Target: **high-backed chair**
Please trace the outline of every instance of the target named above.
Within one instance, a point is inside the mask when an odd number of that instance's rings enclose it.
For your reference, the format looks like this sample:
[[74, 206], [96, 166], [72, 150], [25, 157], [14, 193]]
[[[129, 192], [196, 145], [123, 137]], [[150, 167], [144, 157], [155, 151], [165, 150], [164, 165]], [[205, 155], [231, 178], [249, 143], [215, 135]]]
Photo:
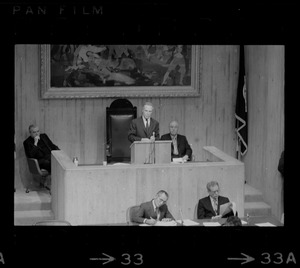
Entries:
[[133, 220], [133, 215], [138, 211], [140, 207], [139, 205], [134, 205], [136, 206], [132, 206], [127, 209], [126, 214], [126, 222], [129, 224], [133, 223], [132, 218]]
[[129, 100], [125, 99], [116, 99], [111, 103], [110, 107], [106, 108], [106, 159], [108, 163], [113, 162], [130, 162], [130, 143], [128, 139], [128, 135], [129, 127], [131, 122], [137, 115], [137, 109], [133, 106]]
[[36, 226], [71, 226], [70, 222], [63, 220], [42, 220], [44, 221], [39, 221], [34, 224]]
[[[39, 179], [40, 183], [40, 185], [50, 191], [50, 188], [47, 186], [45, 186], [45, 182], [50, 179], [50, 175], [48, 171], [40, 168], [37, 159], [33, 158], [27, 158], [27, 159], [29, 170], [32, 175], [34, 179], [37, 178]], [[30, 193], [30, 189], [28, 185], [26, 188], [26, 193]]]

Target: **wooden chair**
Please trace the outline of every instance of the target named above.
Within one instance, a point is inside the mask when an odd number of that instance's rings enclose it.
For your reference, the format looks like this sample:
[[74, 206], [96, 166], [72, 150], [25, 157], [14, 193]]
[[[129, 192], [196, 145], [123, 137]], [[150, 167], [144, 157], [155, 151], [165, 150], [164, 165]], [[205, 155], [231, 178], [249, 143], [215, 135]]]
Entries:
[[71, 226], [70, 222], [63, 220], [45, 220], [43, 221], [39, 221], [34, 224], [36, 226]]
[[[47, 186], [45, 186], [45, 181], [46, 183], [47, 179], [50, 179], [50, 175], [48, 171], [44, 169], [40, 169], [37, 159], [33, 158], [27, 158], [28, 165], [30, 173], [33, 175], [33, 178], [38, 178], [40, 181], [40, 185], [48, 190], [50, 190], [49, 191], [51, 195], [50, 188]], [[29, 193], [30, 191], [29, 187], [27, 185], [26, 189], [26, 193]]]
[[133, 223], [132, 218], [133, 220], [133, 215], [138, 211], [140, 207], [139, 205], [134, 205], [136, 206], [132, 206], [127, 209], [126, 216], [126, 222], [129, 224]]

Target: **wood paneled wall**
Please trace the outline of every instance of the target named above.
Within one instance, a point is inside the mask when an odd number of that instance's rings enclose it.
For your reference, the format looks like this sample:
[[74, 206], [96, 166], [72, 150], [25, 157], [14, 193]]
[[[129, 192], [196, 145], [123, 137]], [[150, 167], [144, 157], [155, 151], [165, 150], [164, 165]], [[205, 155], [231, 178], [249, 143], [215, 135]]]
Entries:
[[244, 158], [245, 164], [246, 179], [249, 184], [262, 191], [265, 201], [272, 206], [272, 213], [279, 219], [283, 211], [283, 180], [277, 169], [279, 160], [281, 153], [284, 149], [284, 50], [284, 46], [259, 46], [247, 46], [246, 57], [248, 70], [246, 70], [248, 75], [248, 124], [248, 151]]
[[[40, 99], [40, 84], [39, 45], [17, 45], [15, 49], [15, 97], [15, 128], [17, 157], [15, 166], [16, 176], [16, 187], [23, 187], [31, 176], [28, 172], [22, 141], [28, 136], [28, 126], [32, 123], [36, 123], [40, 128], [41, 132], [46, 132], [52, 141], [71, 156], [78, 156], [81, 163], [102, 163], [104, 156], [105, 128], [105, 109], [115, 99], [107, 98], [92, 99], [48, 100]], [[206, 145], [213, 145], [230, 155], [234, 155], [235, 146], [234, 121], [235, 93], [236, 89], [238, 65], [238, 46], [203, 46], [203, 53], [201, 91], [201, 96], [192, 98], [128, 98], [138, 109], [138, 117], [141, 113], [142, 106], [145, 101], [151, 101], [155, 107], [153, 117], [160, 122], [160, 135], [168, 132], [168, 124], [173, 119], [177, 119], [180, 125], [179, 131], [187, 136], [188, 140], [192, 145], [197, 160], [202, 158], [200, 149]]]
[[[101, 163], [104, 158], [105, 128], [105, 110], [114, 99], [108, 98], [88, 99], [52, 100], [40, 100], [40, 80], [39, 45], [15, 45], [15, 125], [16, 154], [15, 167], [15, 184], [17, 188], [23, 188], [28, 182], [29, 174], [22, 143], [24, 139], [28, 137], [28, 126], [32, 123], [39, 125], [41, 132], [45, 132], [53, 141], [71, 157], [77, 155], [81, 163]], [[160, 134], [168, 133], [168, 123], [173, 119], [178, 120], [180, 125], [179, 131], [187, 136], [196, 156], [196, 160], [202, 159], [201, 148], [207, 145], [215, 146], [231, 156], [235, 156], [236, 141], [234, 116], [238, 70], [239, 47], [234, 45], [204, 45], [202, 52], [202, 69], [201, 96], [192, 98], [128, 98], [138, 109], [138, 116], [140, 115], [142, 106], [145, 101], [151, 101], [155, 107], [154, 116], [160, 123]], [[272, 206], [273, 213], [278, 217], [282, 211], [282, 186], [276, 166], [283, 148], [284, 116], [283, 111], [284, 63], [284, 48], [280, 46], [246, 46], [246, 68], [249, 78], [249, 143], [248, 152], [245, 158], [246, 181], [263, 192], [265, 198]]]

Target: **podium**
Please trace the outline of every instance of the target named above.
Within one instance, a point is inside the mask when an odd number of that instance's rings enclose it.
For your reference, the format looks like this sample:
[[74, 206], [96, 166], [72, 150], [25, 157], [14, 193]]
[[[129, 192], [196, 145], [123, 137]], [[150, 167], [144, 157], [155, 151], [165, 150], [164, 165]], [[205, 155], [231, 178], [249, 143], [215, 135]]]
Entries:
[[136, 141], [132, 143], [130, 147], [131, 151], [131, 164], [153, 164], [170, 163], [171, 161], [171, 145], [172, 141], [170, 140], [165, 140], [163, 141], [153, 141], [155, 142], [147, 141]]

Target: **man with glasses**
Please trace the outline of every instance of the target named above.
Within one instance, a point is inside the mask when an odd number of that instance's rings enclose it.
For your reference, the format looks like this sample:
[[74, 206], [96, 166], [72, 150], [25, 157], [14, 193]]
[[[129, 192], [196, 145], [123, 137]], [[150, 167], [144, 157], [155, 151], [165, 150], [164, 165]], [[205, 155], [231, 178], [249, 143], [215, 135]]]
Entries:
[[167, 192], [163, 190], [160, 190], [152, 200], [141, 204], [139, 209], [135, 215], [133, 215], [133, 221], [137, 223], [145, 223], [150, 225], [154, 225], [158, 221], [170, 221], [175, 220], [171, 213], [170, 213], [166, 204], [167, 201], [169, 196]]
[[220, 217], [226, 218], [230, 216], [234, 216], [232, 210], [228, 213], [224, 215], [219, 215], [220, 211], [220, 206], [229, 202], [230, 202], [228, 198], [223, 196], [219, 196], [219, 185], [217, 181], [212, 181], [207, 183], [207, 190], [209, 194], [207, 197], [200, 199], [198, 203], [197, 214], [197, 218], [200, 219], [215, 219], [222, 218]]

